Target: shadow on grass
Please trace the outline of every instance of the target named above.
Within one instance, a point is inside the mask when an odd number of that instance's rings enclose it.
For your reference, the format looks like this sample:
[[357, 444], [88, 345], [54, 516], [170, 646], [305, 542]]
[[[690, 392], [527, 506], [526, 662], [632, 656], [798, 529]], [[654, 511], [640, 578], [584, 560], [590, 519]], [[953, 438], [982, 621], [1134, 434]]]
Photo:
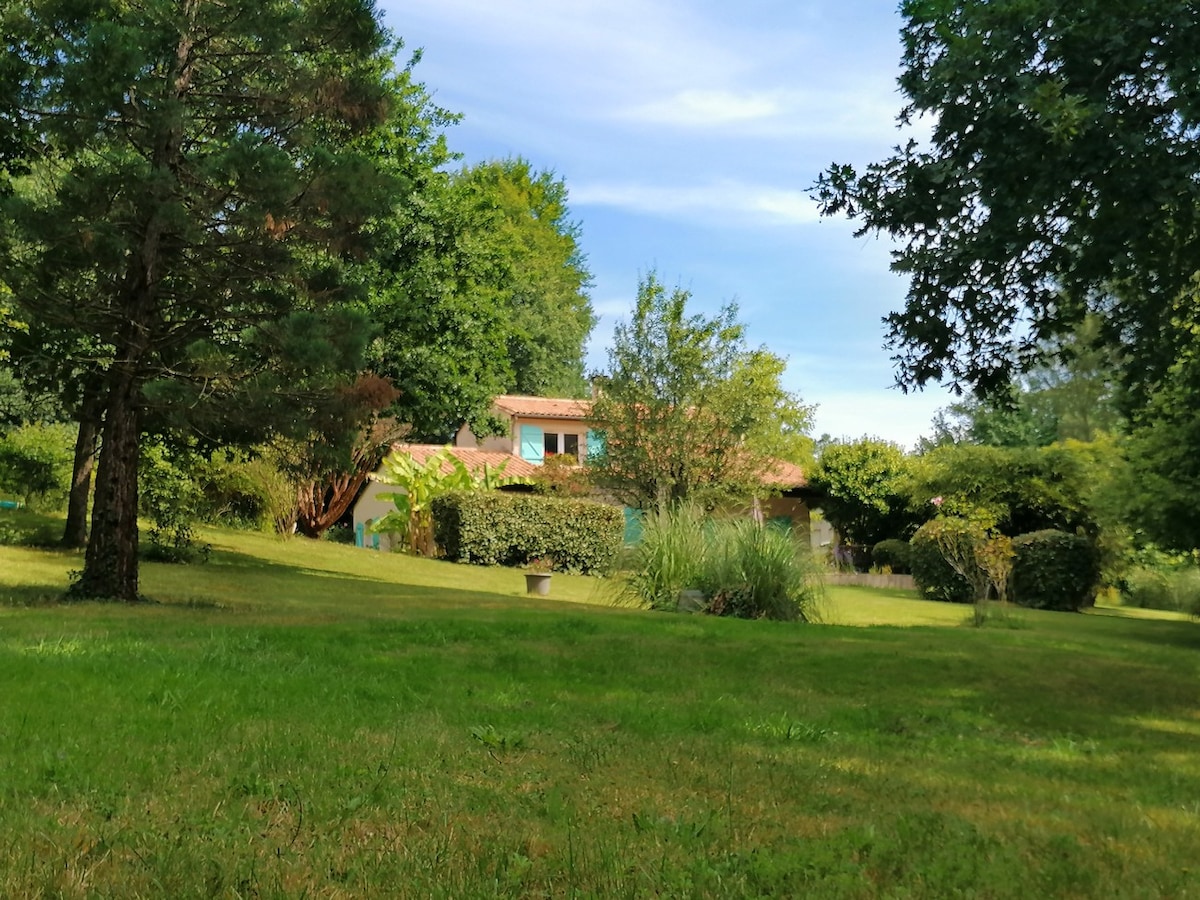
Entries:
[[65, 588], [58, 584], [21, 584], [23, 585], [0, 586], [0, 607], [17, 608], [49, 607], [59, 605], [66, 605], [65, 594]]
[[380, 583], [392, 583], [386, 579], [365, 575], [360, 575], [339, 571], [267, 560], [259, 556], [227, 548], [214, 547], [209, 561], [199, 565], [212, 567], [216, 569], [242, 569], [255, 572], [324, 577], [334, 577], [350, 581], [356, 581]]

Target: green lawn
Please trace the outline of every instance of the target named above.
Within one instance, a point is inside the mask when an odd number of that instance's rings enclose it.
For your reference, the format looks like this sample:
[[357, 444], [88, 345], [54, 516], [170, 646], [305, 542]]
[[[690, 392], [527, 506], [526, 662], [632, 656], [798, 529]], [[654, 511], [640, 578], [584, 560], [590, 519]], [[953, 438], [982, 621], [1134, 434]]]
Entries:
[[829, 596], [822, 626], [733, 621], [615, 609], [603, 581], [555, 575], [551, 600], [526, 599], [520, 573], [388, 556], [328, 544], [213, 531], [213, 561], [204, 567], [144, 566], [143, 590], [160, 603], [129, 607], [54, 604], [78, 556], [0, 546], [0, 896], [131, 897], [593, 896], [1200, 897], [1200, 625], [1174, 617], [1145, 618], [1107, 609], [1084, 615], [1023, 612], [1015, 628], [962, 628], [965, 608], [919, 601], [910, 594], [841, 587]]

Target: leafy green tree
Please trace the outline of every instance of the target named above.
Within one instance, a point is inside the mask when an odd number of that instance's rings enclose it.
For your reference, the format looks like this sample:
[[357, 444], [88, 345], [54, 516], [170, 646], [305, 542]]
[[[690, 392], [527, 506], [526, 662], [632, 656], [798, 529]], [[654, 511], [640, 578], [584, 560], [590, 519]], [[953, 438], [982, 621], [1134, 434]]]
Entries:
[[507, 354], [508, 324], [482, 267], [481, 239], [465, 197], [455, 189], [445, 172], [432, 171], [415, 186], [409, 202], [401, 203], [382, 226], [381, 245], [384, 249], [371, 274], [367, 310], [378, 331], [368, 350], [369, 369], [389, 379], [400, 393], [392, 412], [397, 420], [411, 426], [411, 439], [432, 442], [448, 441], [464, 422], [478, 421], [486, 412], [492, 399], [512, 382], [512, 370]]
[[[0, 204], [15, 236], [3, 242], [3, 266], [22, 318], [57, 323], [113, 351], [103, 371], [103, 428], [91, 532], [78, 594], [129, 600], [137, 598], [137, 468], [140, 438], [152, 413], [170, 420], [170, 427], [212, 430], [237, 413], [240, 436], [302, 421], [361, 352], [365, 321], [350, 314], [331, 319], [319, 311], [344, 297], [346, 259], [363, 251], [364, 224], [390, 210], [398, 184], [378, 163], [379, 147], [410, 75], [390, 72], [393, 47], [366, 0], [313, 0], [267, 5], [251, 0], [181, 3], [156, 0], [131, 6], [47, 0], [33, 5], [0, 1], [5, 46], [0, 58]], [[38, 191], [14, 190], [14, 180], [49, 174]]]
[[592, 419], [605, 438], [603, 450], [589, 456], [595, 481], [630, 506], [643, 509], [664, 508], [689, 500], [705, 504], [762, 495], [778, 458], [795, 462], [811, 457], [811, 441], [806, 435], [812, 411], [780, 385], [785, 362], [764, 348], [748, 349], [735, 304], [725, 305], [714, 318], [686, 314], [690, 293], [678, 288], [670, 292], [651, 274], [640, 285], [632, 319], [617, 325], [601, 394], [593, 406]]
[[1109, 440], [1090, 443], [1071, 442], [1044, 448], [1006, 448], [965, 444], [943, 446], [913, 460], [908, 485], [911, 508], [929, 518], [938, 513], [954, 516], [979, 517], [1005, 535], [1014, 536], [1048, 528], [1074, 533], [1080, 531], [1093, 538], [1115, 525], [1105, 491], [1119, 476], [1122, 463], [1118, 447]]
[[923, 451], [947, 443], [970, 443], [1008, 447], [1041, 447], [1063, 440], [1089, 441], [1121, 429], [1126, 421], [1119, 411], [1115, 380], [1119, 357], [1099, 342], [1099, 319], [1089, 316], [1073, 334], [1047, 348], [1049, 360], [1033, 368], [1004, 393], [982, 398], [969, 397], [938, 412], [933, 422], [933, 435], [921, 441]]
[[903, 0], [902, 124], [929, 123], [929, 139], [906, 141], [889, 157], [860, 171], [849, 165], [833, 165], [820, 177], [814, 192], [825, 214], [847, 214], [859, 222], [859, 233], [884, 233], [898, 242], [892, 268], [910, 277], [905, 309], [887, 317], [901, 383], [911, 387], [941, 380], [990, 392], [1005, 389], [1015, 373], [1039, 359], [1043, 340], [1070, 332], [1090, 309], [1102, 318], [1104, 342], [1126, 353], [1124, 373], [1134, 407], [1193, 339], [1199, 313], [1192, 288], [1200, 266], [1200, 140], [1200, 81], [1195, 64], [1200, 19], [1191, 0], [1136, 0], [1118, 5], [1101, 0]]
[[567, 184], [549, 172], [535, 172], [527, 161], [517, 158], [483, 163], [460, 172], [454, 185], [467, 196], [482, 236], [488, 237], [488, 271], [509, 328], [507, 350], [513, 377], [506, 390], [521, 395], [582, 397], [587, 392], [583, 359], [586, 342], [595, 321], [587, 292], [592, 280], [579, 244], [580, 226], [569, 218]]
[[1142, 409], [1135, 414], [1133, 431], [1126, 442], [1131, 474], [1124, 487], [1123, 498], [1131, 523], [1140, 533], [1140, 538], [1178, 551], [1200, 547], [1200, 509], [1194, 500], [1200, 490], [1200, 407], [1200, 346], [1182, 355]]
[[822, 450], [809, 484], [821, 497], [816, 503], [842, 539], [852, 544], [868, 547], [888, 538], [907, 538], [920, 521], [910, 512], [907, 490], [907, 480], [910, 470], [909, 459], [900, 447], [889, 442], [864, 437], [854, 442], [829, 444]]
[[390, 378], [401, 394], [393, 412], [398, 420], [410, 425], [413, 439], [437, 442], [449, 440], [464, 422], [487, 431], [486, 414], [492, 399], [500, 393], [581, 396], [584, 391], [583, 350], [594, 321], [587, 290], [591, 279], [578, 244], [578, 226], [569, 219], [565, 182], [518, 159], [483, 163], [450, 175], [436, 168], [449, 160], [444, 147], [415, 132], [409, 143], [425, 148], [428, 165], [409, 176], [416, 202], [402, 204], [383, 227], [387, 252], [375, 270], [368, 310], [380, 329], [369, 353], [372, 370]]

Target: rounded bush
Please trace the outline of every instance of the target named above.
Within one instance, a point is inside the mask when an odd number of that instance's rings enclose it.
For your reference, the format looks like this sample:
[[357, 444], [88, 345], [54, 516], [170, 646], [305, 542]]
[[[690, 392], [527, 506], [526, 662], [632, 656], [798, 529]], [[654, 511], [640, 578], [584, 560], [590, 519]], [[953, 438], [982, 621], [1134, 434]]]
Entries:
[[973, 592], [970, 584], [947, 563], [932, 536], [931, 529], [935, 524], [936, 520], [919, 528], [910, 542], [910, 565], [915, 584], [925, 598], [944, 602], [973, 603]]
[[1055, 530], [1042, 530], [1013, 538], [1014, 559], [1009, 593], [1016, 604], [1031, 608], [1076, 611], [1093, 601], [1100, 573], [1099, 554], [1095, 546], [1086, 537]]
[[872, 550], [872, 562], [874, 566], [881, 568], [885, 566], [891, 569], [894, 574], [907, 574], [911, 573], [912, 555], [912, 548], [908, 541], [896, 539], [888, 539], [876, 543]]

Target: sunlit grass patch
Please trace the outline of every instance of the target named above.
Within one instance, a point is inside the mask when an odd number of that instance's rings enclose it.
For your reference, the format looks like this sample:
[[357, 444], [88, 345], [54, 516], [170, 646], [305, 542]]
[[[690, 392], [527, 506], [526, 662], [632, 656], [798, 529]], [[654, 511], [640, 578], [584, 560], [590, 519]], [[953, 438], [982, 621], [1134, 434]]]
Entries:
[[[1183, 620], [1032, 612], [1022, 630], [961, 628], [965, 608], [855, 588], [831, 588], [830, 605], [859, 626], [742, 621], [617, 609], [593, 601], [596, 580], [563, 578], [549, 600], [525, 598], [519, 572], [459, 566], [303, 541], [212, 531], [213, 561], [202, 567], [146, 566], [143, 605], [56, 604], [0, 608], [0, 896], [598, 896], [768, 896], [873, 897], [1190, 896], [1200, 889], [1189, 860], [1200, 840], [1199, 626]], [[23, 591], [19, 564], [41, 591], [79, 564], [68, 555], [0, 547], [0, 582]]]

